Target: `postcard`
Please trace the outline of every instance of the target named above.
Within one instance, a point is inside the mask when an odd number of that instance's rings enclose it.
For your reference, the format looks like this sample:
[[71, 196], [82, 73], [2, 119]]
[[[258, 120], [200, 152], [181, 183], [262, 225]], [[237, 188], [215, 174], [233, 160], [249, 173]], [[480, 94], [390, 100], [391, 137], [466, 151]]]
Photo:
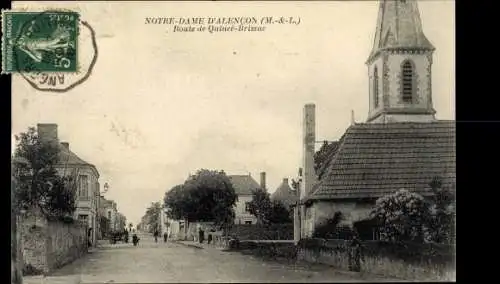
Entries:
[[455, 8], [453, 1], [380, 0], [376, 1], [12, 1], [12, 8], [2, 10], [2, 76], [12, 76], [12, 273], [15, 283], [68, 283], [293, 282], [422, 281], [455, 280], [455, 194], [456, 178], [455, 119]]

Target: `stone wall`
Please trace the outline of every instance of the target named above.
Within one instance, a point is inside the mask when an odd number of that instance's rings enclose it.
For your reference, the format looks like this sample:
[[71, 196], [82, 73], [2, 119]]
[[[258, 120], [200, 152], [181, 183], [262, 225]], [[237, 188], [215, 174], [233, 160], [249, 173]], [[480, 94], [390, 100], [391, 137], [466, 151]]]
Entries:
[[[361, 271], [363, 272], [410, 280], [440, 281], [445, 280], [456, 280], [456, 269], [455, 265], [454, 252], [450, 253], [449, 247], [444, 250], [432, 245], [421, 245], [418, 249], [406, 247], [406, 256], [410, 252], [419, 252], [413, 254], [413, 260], [400, 258], [393, 253], [388, 253], [387, 244], [383, 245], [379, 242], [364, 242], [363, 256], [364, 260], [361, 263]], [[339, 240], [324, 240], [314, 239], [312, 240], [302, 240], [297, 249], [297, 259], [313, 263], [318, 263], [330, 265], [333, 267], [344, 270], [349, 270], [349, 241]], [[426, 255], [426, 251], [433, 252]], [[311, 241], [316, 243], [311, 245]]]
[[31, 214], [25, 214], [20, 218], [18, 228], [21, 235], [21, 246], [23, 254], [24, 266], [24, 274], [35, 274], [48, 273], [80, 257], [87, 252], [87, 225], [76, 221], [71, 223], [58, 220], [47, 220], [46, 218]]

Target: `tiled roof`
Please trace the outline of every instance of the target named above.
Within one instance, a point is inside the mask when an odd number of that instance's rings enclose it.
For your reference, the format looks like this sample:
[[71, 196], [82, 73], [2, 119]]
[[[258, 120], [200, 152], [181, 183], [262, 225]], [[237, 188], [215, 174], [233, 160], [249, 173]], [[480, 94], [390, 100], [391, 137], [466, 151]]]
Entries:
[[88, 166], [94, 168], [96, 172], [98, 172], [95, 166], [85, 161], [79, 157], [69, 149], [62, 145], [60, 145], [59, 160], [59, 164], [62, 166], [68, 165], [69, 166]]
[[296, 191], [292, 190], [288, 183], [284, 181], [276, 190], [271, 196], [271, 200], [281, 201], [281, 202], [287, 206], [294, 204], [298, 199], [298, 197]]
[[311, 200], [324, 199], [363, 198], [376, 198], [403, 188], [425, 195], [430, 193], [429, 184], [434, 177], [441, 177], [444, 186], [454, 185], [456, 177], [456, 153], [455, 140], [456, 134], [454, 121], [437, 121], [429, 123], [397, 123], [375, 124], [356, 124], [348, 128], [344, 136], [340, 139], [338, 148], [332, 147], [331, 159], [327, 163], [327, 168], [323, 177], [314, 187], [311, 194], [307, 199]]
[[234, 188], [237, 195], [252, 195], [253, 190], [260, 188], [260, 185], [249, 175], [230, 175], [228, 176]]
[[91, 164], [85, 161], [80, 158], [74, 153], [65, 147], [64, 146], [60, 146], [59, 160], [61, 164], [81, 165], [91, 165]]

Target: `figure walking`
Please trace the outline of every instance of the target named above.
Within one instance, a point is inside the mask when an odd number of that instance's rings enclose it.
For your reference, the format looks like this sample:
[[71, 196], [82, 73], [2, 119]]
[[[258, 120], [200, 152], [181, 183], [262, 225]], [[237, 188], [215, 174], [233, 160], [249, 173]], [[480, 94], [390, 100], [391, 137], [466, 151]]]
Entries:
[[202, 228], [200, 226], [199, 231], [199, 243], [203, 243], [204, 237], [204, 232]]
[[156, 244], [158, 242], [158, 238], [159, 234], [157, 229], [155, 229], [154, 233], [154, 237]]
[[361, 270], [361, 260], [363, 259], [362, 250], [362, 244], [358, 237], [357, 233], [354, 233], [353, 238], [350, 245], [349, 262], [349, 268], [351, 271], [360, 272]]
[[163, 235], [164, 242], [166, 243], [168, 239], [168, 235], [166, 230]]

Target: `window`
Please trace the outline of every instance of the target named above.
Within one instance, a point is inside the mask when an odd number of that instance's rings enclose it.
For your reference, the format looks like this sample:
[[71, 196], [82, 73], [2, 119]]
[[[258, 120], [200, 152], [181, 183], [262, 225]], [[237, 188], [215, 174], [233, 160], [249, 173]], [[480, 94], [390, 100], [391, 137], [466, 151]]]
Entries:
[[78, 220], [82, 221], [83, 222], [87, 222], [88, 218], [88, 215], [87, 215], [82, 214], [78, 215]]
[[373, 86], [374, 102], [375, 108], [377, 108], [379, 104], [379, 81], [378, 70], [376, 66], [375, 66], [374, 70], [373, 81]]
[[84, 175], [80, 175], [79, 178], [79, 196], [82, 197], [88, 197], [88, 176]]
[[413, 101], [414, 83], [414, 70], [413, 65], [411, 61], [408, 60], [403, 63], [402, 68], [401, 81], [402, 79], [402, 98], [403, 102], [407, 103], [411, 103]]
[[245, 212], [250, 212], [250, 202], [245, 202]]
[[108, 213], [108, 219], [111, 220], [111, 211], [106, 212]]

